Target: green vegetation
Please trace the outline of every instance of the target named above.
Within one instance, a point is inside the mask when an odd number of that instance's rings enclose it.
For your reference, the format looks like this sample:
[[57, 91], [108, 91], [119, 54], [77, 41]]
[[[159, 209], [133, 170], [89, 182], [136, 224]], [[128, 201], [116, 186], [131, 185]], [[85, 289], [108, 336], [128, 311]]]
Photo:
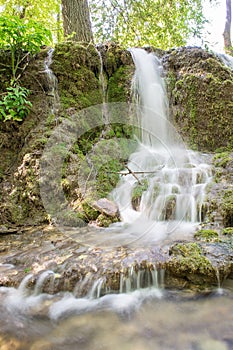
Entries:
[[223, 235], [233, 236], [233, 227], [226, 227], [228, 228], [224, 228], [222, 232]]
[[131, 197], [132, 199], [132, 204], [135, 209], [137, 209], [139, 207], [141, 199], [141, 197], [144, 191], [146, 191], [148, 188], [148, 181], [147, 179], [143, 179], [134, 186]]
[[20, 18], [26, 21], [34, 20], [38, 22], [42, 27], [49, 29], [53, 36], [58, 42], [62, 40], [63, 34], [61, 15], [61, 0], [39, 0], [35, 1], [21, 0], [0, 0], [0, 5], [2, 8], [1, 10], [4, 16], [15, 17]]
[[[233, 75], [231, 70], [226, 67], [208, 53], [201, 54], [200, 49], [196, 48], [190, 48], [189, 51], [181, 49], [174, 50], [169, 59], [169, 73], [167, 81], [169, 96], [173, 103], [171, 109], [174, 120], [183, 138], [192, 149], [204, 151], [214, 151], [218, 148], [223, 147], [231, 149], [233, 144], [232, 131], [233, 127], [232, 110], [232, 104], [231, 100], [233, 85]], [[219, 166], [226, 166], [228, 161], [228, 157], [226, 153], [221, 163], [219, 161]], [[174, 71], [174, 65], [178, 65], [179, 69]]]
[[219, 236], [217, 231], [209, 229], [202, 229], [198, 231], [194, 234], [195, 239], [196, 239], [200, 241], [211, 242], [216, 242], [220, 241]]
[[3, 17], [3, 15], [0, 19], [0, 49], [5, 51], [9, 51], [11, 56], [11, 71], [12, 75], [10, 84], [13, 85], [18, 81], [22, 74], [28, 64], [28, 56], [36, 53], [40, 51], [42, 45], [51, 43], [51, 35], [50, 31], [46, 29], [37, 22], [30, 20], [26, 21], [17, 17], [12, 16], [8, 17]]
[[[29, 112], [29, 107], [31, 107], [31, 103], [27, 99], [30, 92], [29, 90], [20, 85], [19, 81], [27, 66], [30, 58], [32, 55], [40, 51], [41, 45], [49, 43], [51, 40], [51, 33], [37, 22], [31, 20], [27, 22], [17, 17], [12, 16], [8, 17], [1, 16], [0, 19], [0, 50], [10, 53], [10, 66], [11, 76], [8, 82], [5, 93], [3, 93], [3, 97], [0, 101], [0, 119], [5, 120], [3, 121], [14, 119], [12, 120], [21, 121]], [[10, 69], [6, 65], [3, 69]]]
[[170, 262], [171, 265], [176, 264], [176, 270], [178, 275], [184, 275], [189, 278], [188, 274], [195, 274], [208, 275], [213, 273], [213, 271], [215, 275], [214, 269], [211, 264], [209, 260], [205, 257], [200, 246], [196, 243], [178, 243], [171, 247], [170, 254], [172, 258]]
[[232, 161], [231, 152], [229, 151], [223, 151], [225, 152], [221, 152], [214, 155], [213, 162], [216, 167], [221, 167], [226, 168], [227, 165]]
[[29, 108], [32, 106], [31, 102], [27, 100], [27, 98], [30, 92], [29, 90], [19, 85], [14, 86], [16, 87], [9, 87], [7, 88], [7, 92], [6, 94], [0, 102], [0, 121], [2, 118], [5, 122], [6, 121], [11, 119], [17, 121], [22, 121], [24, 117], [28, 115], [29, 112]]
[[221, 205], [222, 214], [224, 222], [224, 226], [227, 227], [233, 227], [233, 189], [230, 189], [225, 191], [222, 199], [222, 207]]
[[139, 46], [148, 45], [163, 49], [167, 49], [172, 47], [185, 45], [190, 35], [200, 36], [205, 22], [202, 10], [202, 0], [196, 0], [188, 3], [186, 0], [174, 1], [161, 0], [157, 1], [153, 0], [148, 0], [110, 1], [94, 1], [90, 2], [91, 15], [95, 30], [94, 33], [98, 42], [102, 42], [111, 40], [116, 42], [125, 47]]

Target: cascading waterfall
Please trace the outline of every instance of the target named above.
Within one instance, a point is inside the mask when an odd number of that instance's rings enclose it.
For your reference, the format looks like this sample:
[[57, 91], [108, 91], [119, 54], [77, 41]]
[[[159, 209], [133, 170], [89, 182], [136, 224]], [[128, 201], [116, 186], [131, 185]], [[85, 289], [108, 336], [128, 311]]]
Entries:
[[217, 53], [217, 57], [220, 58], [220, 59], [225, 65], [233, 70], [233, 57], [231, 55], [219, 53], [218, 55]]
[[136, 71], [132, 82], [133, 92], [135, 98], [139, 105], [138, 114], [138, 122], [141, 134], [140, 138], [143, 145], [155, 147], [161, 144], [167, 144], [168, 140], [167, 123], [167, 114], [168, 104], [166, 96], [164, 83], [160, 75], [160, 71], [162, 68], [157, 57], [152, 54], [147, 54], [146, 50], [138, 49], [130, 49], [136, 67]]
[[60, 107], [60, 100], [58, 92], [58, 86], [57, 88], [58, 82], [57, 84], [57, 79], [53, 72], [50, 68], [50, 66], [52, 63], [52, 57], [54, 49], [50, 49], [48, 52], [48, 56], [46, 58], [44, 63], [45, 71], [48, 81], [49, 89], [47, 92], [48, 96], [52, 97], [51, 98], [51, 114], [52, 114], [56, 117]]
[[211, 178], [211, 169], [205, 162], [205, 156], [192, 151], [188, 151], [184, 146], [181, 139], [168, 119], [168, 106], [163, 79], [161, 77], [162, 68], [158, 58], [142, 49], [130, 49], [136, 68], [132, 86], [135, 99], [139, 103], [138, 112], [138, 123], [140, 131], [140, 141], [137, 151], [130, 156], [127, 167], [130, 171], [129, 175], [123, 176], [118, 186], [112, 193], [114, 201], [118, 204], [123, 222], [140, 224], [143, 220], [152, 223], [169, 223], [169, 231], [182, 222], [197, 223], [203, 220], [205, 213], [205, 195], [206, 187]]

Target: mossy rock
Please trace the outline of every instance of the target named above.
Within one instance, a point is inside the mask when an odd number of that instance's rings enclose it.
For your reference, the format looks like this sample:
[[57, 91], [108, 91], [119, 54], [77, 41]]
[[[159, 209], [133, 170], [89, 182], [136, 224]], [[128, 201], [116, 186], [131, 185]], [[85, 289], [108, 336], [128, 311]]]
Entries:
[[84, 212], [84, 215], [87, 217], [88, 221], [93, 221], [97, 219], [100, 214], [100, 212], [92, 206], [92, 201], [87, 199], [82, 202], [82, 208]]
[[220, 241], [220, 239], [217, 231], [209, 229], [200, 229], [202, 230], [198, 230], [194, 235], [194, 237], [196, 240], [208, 242], [216, 242]]
[[79, 211], [76, 212], [76, 211], [68, 209], [68, 210], [61, 211], [61, 212], [56, 215], [56, 220], [60, 225], [65, 226], [77, 227], [81, 227], [85, 226], [88, 220], [86, 218], [84, 214]]
[[115, 217], [111, 217], [103, 214], [100, 214], [97, 219], [96, 222], [99, 227], [108, 227], [113, 223], [119, 222], [119, 218]]
[[215, 279], [216, 273], [215, 269], [209, 260], [204, 254], [200, 245], [196, 243], [192, 243], [177, 243], [172, 246], [169, 251], [171, 258], [167, 264], [167, 268], [170, 274], [174, 276], [181, 277], [193, 283], [203, 285]]
[[89, 45], [77, 43], [66, 42], [61, 44], [56, 45], [53, 55], [53, 60], [51, 67], [58, 80], [58, 85], [61, 102], [64, 109], [75, 108], [78, 110], [89, 107], [96, 104], [101, 104], [103, 100], [102, 92], [100, 86], [99, 78], [100, 66], [100, 61], [97, 50], [93, 45]]
[[128, 102], [130, 95], [130, 83], [132, 79], [133, 71], [133, 67], [131, 66], [120, 66], [113, 74], [109, 79], [108, 84], [108, 88], [107, 92], [108, 102]]
[[213, 162], [214, 166], [219, 167], [221, 167], [226, 168], [229, 164], [229, 163], [233, 161], [232, 156], [230, 151], [226, 151], [219, 153], [215, 154], [214, 159], [213, 157]]
[[174, 122], [179, 132], [186, 142], [192, 149], [204, 151], [213, 151], [220, 147], [233, 148], [233, 121], [232, 116], [233, 104], [232, 100], [233, 88], [233, 73], [231, 69], [227, 67], [213, 54], [199, 48], [179, 48], [164, 56], [163, 63], [167, 71], [167, 84], [171, 110]]
[[226, 227], [233, 227], [233, 189], [230, 189], [225, 191], [223, 196], [222, 198], [221, 209], [221, 213], [223, 217], [224, 225]]
[[224, 228], [222, 231], [222, 234], [225, 235], [229, 236], [233, 236], [233, 227], [226, 227], [228, 228]]
[[135, 210], [139, 210], [141, 199], [143, 192], [147, 190], [148, 188], [148, 180], [146, 179], [144, 179], [139, 182], [141, 183], [136, 183], [133, 189], [131, 197], [132, 205]]

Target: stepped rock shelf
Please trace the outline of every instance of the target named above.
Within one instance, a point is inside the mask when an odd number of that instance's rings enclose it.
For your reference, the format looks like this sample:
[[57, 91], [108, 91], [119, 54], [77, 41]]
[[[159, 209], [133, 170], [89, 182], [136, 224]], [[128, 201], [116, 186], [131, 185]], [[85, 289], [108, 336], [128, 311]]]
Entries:
[[[86, 243], [78, 243], [82, 240], [87, 243], [89, 236], [102, 233], [100, 229], [96, 231], [91, 228], [74, 229], [66, 230], [66, 234], [60, 232], [50, 226], [45, 227], [26, 229], [16, 234], [10, 233], [1, 238], [1, 246], [0, 285], [18, 287], [25, 276], [33, 274], [28, 283], [28, 288], [33, 288], [40, 275], [46, 271], [53, 271], [55, 277], [51, 283], [49, 275], [45, 277], [42, 290], [52, 294], [61, 291], [75, 291], [80, 296], [86, 295], [94, 282], [101, 281], [101, 294], [108, 292], [120, 292], [121, 277], [127, 278], [132, 290], [136, 288], [134, 281], [140, 270], [150, 277], [141, 280], [140, 287], [148, 287], [152, 281], [151, 271], [158, 271], [158, 287], [163, 288], [187, 288], [202, 289], [224, 285], [224, 279], [233, 278], [233, 252], [231, 235], [214, 236], [210, 234], [200, 240], [199, 236], [195, 240], [169, 241], [151, 245], [145, 243], [128, 246], [110, 247], [106, 243], [105, 247]], [[85, 277], [88, 281], [83, 287], [82, 283]]]

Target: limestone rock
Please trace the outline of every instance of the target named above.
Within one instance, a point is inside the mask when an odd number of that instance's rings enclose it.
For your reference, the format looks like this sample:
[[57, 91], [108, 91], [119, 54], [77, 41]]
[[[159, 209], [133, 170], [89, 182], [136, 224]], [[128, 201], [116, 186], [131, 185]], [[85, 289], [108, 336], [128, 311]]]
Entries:
[[93, 207], [99, 211], [103, 214], [104, 214], [111, 217], [118, 217], [119, 215], [119, 210], [117, 206], [114, 202], [111, 201], [106, 198], [102, 198], [93, 203]]

